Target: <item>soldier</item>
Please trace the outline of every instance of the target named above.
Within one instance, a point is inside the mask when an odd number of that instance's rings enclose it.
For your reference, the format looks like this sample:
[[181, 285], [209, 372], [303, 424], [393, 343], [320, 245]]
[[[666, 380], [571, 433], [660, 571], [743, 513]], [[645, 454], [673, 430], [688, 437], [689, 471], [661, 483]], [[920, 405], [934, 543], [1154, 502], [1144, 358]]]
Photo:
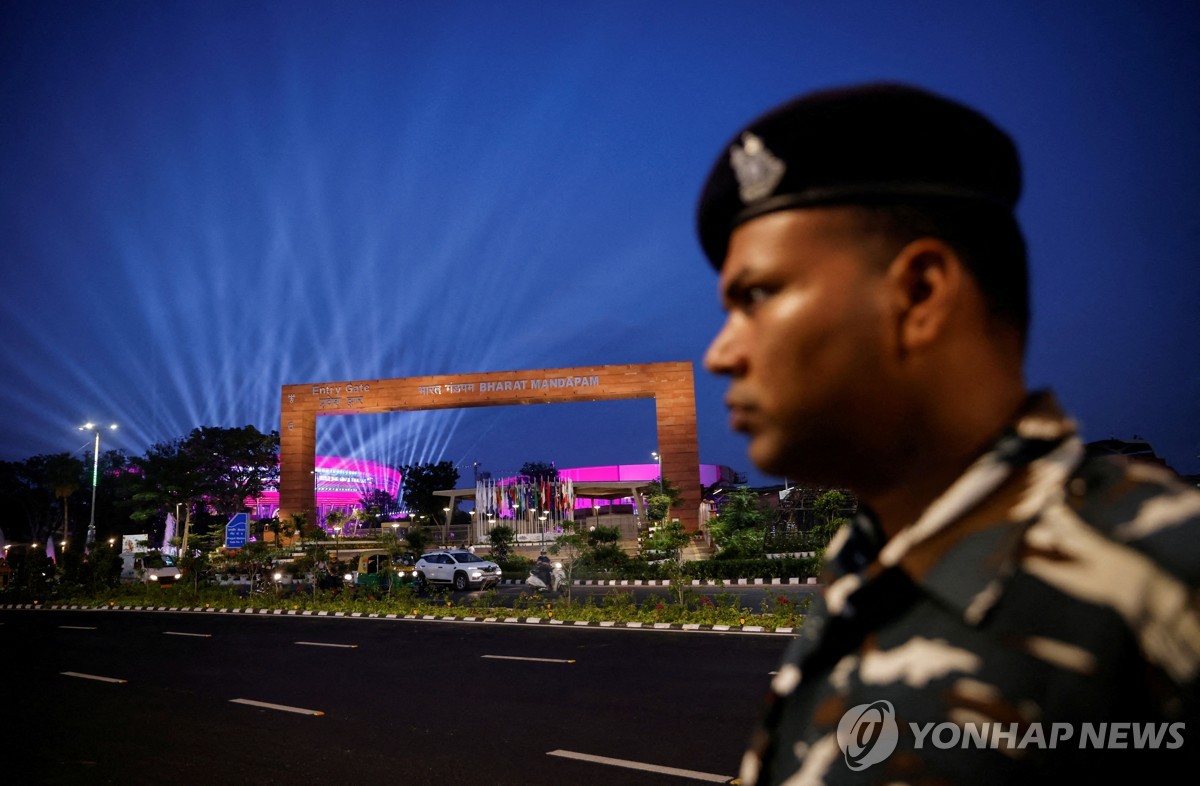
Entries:
[[821, 581], [824, 590], [774, 680], [764, 722], [742, 763], [743, 783], [956, 783], [1109, 780], [1126, 764], [1143, 776], [1165, 756], [1194, 763], [1200, 753], [1197, 689], [1200, 666], [1200, 495], [1162, 467], [1087, 457], [1074, 424], [1049, 391], [1027, 391], [1022, 369], [1029, 314], [1025, 243], [1013, 212], [1022, 187], [1018, 152], [1007, 134], [975, 110], [923, 90], [897, 84], [872, 84], [805, 95], [753, 121], [725, 146], [707, 179], [697, 211], [701, 246], [717, 271], [726, 321], [704, 356], [707, 369], [727, 377], [731, 428], [747, 435], [749, 458], [765, 472], [857, 493], [861, 511], [828, 545]]

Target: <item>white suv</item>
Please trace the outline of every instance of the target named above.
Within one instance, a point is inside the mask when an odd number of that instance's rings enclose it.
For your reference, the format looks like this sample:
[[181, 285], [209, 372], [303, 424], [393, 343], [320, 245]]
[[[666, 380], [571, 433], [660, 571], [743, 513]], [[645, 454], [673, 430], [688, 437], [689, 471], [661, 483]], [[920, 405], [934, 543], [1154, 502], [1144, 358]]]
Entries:
[[426, 584], [451, 585], [457, 590], [462, 591], [471, 588], [485, 589], [498, 584], [501, 577], [501, 570], [496, 563], [484, 560], [467, 550], [439, 550], [423, 554], [415, 565], [416, 575], [414, 583], [419, 587]]

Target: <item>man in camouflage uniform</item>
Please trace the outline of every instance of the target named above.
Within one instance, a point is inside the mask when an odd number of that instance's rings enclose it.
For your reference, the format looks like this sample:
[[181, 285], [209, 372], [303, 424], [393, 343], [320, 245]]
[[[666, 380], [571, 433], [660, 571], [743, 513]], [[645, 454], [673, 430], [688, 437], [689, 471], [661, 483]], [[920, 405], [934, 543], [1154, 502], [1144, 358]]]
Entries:
[[858, 516], [828, 545], [820, 598], [773, 681], [764, 721], [743, 761], [741, 779], [746, 784], [1109, 782], [1200, 759], [1200, 606], [1200, 494], [1161, 467], [1087, 456], [1074, 425], [1049, 392], [1028, 392], [1021, 374], [1029, 313], [1025, 246], [1013, 212], [1022, 186], [1018, 152], [1008, 136], [981, 114], [956, 102], [903, 85], [867, 85], [804, 96], [755, 120], [728, 143], [710, 174], [697, 211], [701, 244], [718, 272], [727, 320], [704, 357], [708, 370], [728, 376], [731, 426], [749, 437], [748, 455], [761, 470], [818, 485], [850, 488], [862, 502]]

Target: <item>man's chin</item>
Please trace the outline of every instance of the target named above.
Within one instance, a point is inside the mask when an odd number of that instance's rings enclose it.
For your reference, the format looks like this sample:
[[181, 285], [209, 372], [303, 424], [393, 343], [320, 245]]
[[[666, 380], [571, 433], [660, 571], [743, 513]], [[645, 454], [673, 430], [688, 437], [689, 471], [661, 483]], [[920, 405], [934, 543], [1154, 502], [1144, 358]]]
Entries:
[[747, 448], [747, 456], [757, 469], [765, 474], [780, 478], [785, 478], [792, 483], [815, 485], [830, 485], [830, 479], [825, 477], [821, 466], [813, 466], [811, 461], [806, 461], [804, 456], [798, 456], [793, 448], [790, 452], [786, 445], [782, 445], [763, 434], [750, 436], [750, 442]]
[[763, 435], [750, 435], [750, 439], [747, 449], [747, 456], [757, 469], [764, 473], [780, 477], [788, 476], [787, 467], [787, 462], [783, 460], [783, 455], [776, 445]]

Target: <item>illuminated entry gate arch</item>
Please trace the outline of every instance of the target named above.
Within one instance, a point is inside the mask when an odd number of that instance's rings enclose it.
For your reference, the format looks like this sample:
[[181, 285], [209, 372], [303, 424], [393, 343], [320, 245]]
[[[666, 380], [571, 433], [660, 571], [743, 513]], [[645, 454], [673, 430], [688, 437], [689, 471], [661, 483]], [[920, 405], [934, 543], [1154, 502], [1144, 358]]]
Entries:
[[281, 416], [280, 519], [302, 512], [314, 524], [315, 497], [316, 417], [327, 416], [473, 407], [651, 398], [655, 399], [658, 447], [664, 476], [681, 491], [681, 502], [671, 510], [689, 532], [698, 529], [701, 496], [693, 371], [690, 362], [598, 366], [288, 385], [282, 388]]

